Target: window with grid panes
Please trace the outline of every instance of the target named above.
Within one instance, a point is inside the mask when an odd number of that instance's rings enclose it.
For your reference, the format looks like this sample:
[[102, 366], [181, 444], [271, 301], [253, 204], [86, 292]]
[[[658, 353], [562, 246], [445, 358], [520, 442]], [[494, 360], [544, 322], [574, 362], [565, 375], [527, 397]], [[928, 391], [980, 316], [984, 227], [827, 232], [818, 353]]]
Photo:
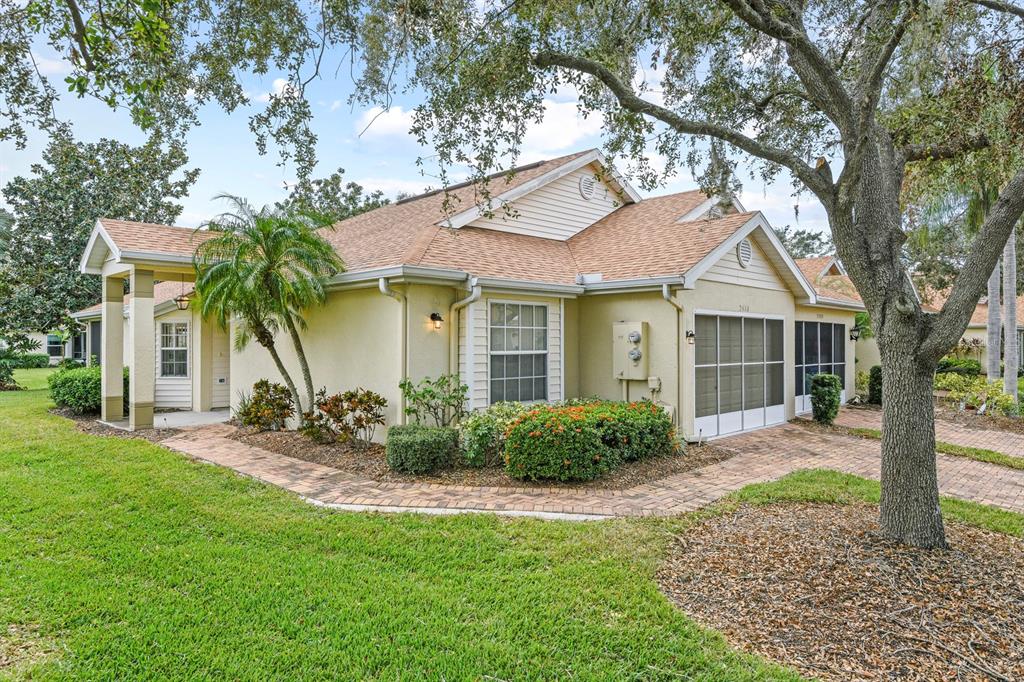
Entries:
[[515, 303], [491, 303], [489, 310], [489, 341], [490, 403], [505, 401], [518, 401], [525, 402], [546, 400], [548, 396], [548, 310], [546, 305], [539, 305]]

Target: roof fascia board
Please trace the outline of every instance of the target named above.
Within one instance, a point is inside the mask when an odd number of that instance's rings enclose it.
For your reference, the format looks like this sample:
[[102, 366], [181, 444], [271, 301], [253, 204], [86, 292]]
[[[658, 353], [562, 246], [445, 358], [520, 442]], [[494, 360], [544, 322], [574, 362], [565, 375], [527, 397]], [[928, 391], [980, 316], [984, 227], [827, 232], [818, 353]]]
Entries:
[[569, 285], [556, 283], [483, 277], [475, 277], [473, 282], [488, 290], [512, 291], [535, 294], [543, 294], [561, 297], [573, 298], [585, 292], [585, 287], [578, 285]]
[[[608, 174], [613, 181], [620, 186], [622, 192], [634, 203], [641, 201], [642, 197], [615, 169], [611, 168], [603, 154], [596, 148], [571, 161], [563, 164], [540, 176], [493, 197], [492, 201], [500, 206], [522, 197], [537, 189], [596, 161], [609, 171]], [[485, 214], [485, 209], [477, 204], [447, 219], [443, 219], [436, 224], [456, 229], [466, 226]]]
[[865, 306], [854, 302], [831, 298], [818, 295], [816, 298], [816, 302], [810, 305], [815, 307], [838, 308], [848, 309], [861, 311], [866, 310]]
[[674, 276], [652, 277], [610, 281], [606, 282], [597, 282], [583, 285], [586, 294], [592, 294], [625, 293], [623, 292], [637, 291], [660, 290], [665, 283], [674, 286], [685, 287], [685, 277], [676, 275]]
[[743, 225], [684, 274], [686, 283], [685, 288], [694, 288], [698, 280], [731, 249], [743, 239], [759, 228], [761, 232], [782, 259], [788, 270], [797, 282], [810, 303], [816, 303], [816, 294], [813, 288], [772, 229], [763, 214], [759, 210]]
[[102, 239], [108, 249], [113, 255], [115, 260], [120, 258], [121, 254], [113, 240], [102, 224], [101, 220], [97, 219], [84, 251], [80, 259], [79, 268], [80, 272], [87, 274], [101, 274], [103, 270], [89, 265], [90, 256], [96, 245], [98, 239]]
[[466, 281], [469, 277], [468, 272], [452, 269], [434, 268], [419, 266], [390, 266], [386, 267], [340, 273], [332, 277], [328, 284], [330, 288], [341, 287], [368, 282], [372, 282], [375, 287], [379, 278], [384, 277], [399, 283], [407, 282], [412, 283], [434, 283], [438, 282], [457, 283]]

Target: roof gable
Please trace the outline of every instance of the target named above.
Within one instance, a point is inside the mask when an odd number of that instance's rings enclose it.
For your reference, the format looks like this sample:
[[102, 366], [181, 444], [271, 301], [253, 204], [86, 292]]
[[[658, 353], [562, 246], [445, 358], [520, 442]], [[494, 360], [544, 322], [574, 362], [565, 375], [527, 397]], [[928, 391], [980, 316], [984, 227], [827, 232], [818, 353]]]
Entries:
[[596, 163], [590, 163], [538, 185], [513, 201], [497, 202], [491, 214], [478, 216], [466, 226], [520, 234], [548, 239], [567, 240], [632, 200], [609, 182]]

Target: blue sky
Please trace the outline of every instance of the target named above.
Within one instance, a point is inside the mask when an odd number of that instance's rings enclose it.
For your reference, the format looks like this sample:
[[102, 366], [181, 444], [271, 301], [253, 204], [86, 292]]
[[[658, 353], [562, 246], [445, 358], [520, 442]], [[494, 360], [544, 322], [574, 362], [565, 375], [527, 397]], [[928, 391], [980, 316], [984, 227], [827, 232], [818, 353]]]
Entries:
[[[314, 129], [319, 138], [317, 178], [343, 167], [347, 178], [391, 197], [401, 191], [414, 193], [438, 184], [434, 178], [422, 175], [415, 164], [417, 157], [430, 157], [432, 150], [420, 146], [408, 132], [412, 108], [418, 103], [414, 96], [399, 97], [388, 112], [347, 105], [351, 82], [332, 78], [313, 82], [308, 91], [314, 110]], [[202, 125], [190, 132], [188, 140], [189, 165], [202, 171], [185, 204], [178, 224], [195, 227], [225, 208], [212, 197], [225, 192], [245, 197], [259, 206], [285, 197], [284, 185], [295, 180], [294, 168], [281, 167], [273, 149], [265, 157], [258, 154], [248, 124], [248, 116], [264, 107], [270, 95], [285, 82], [270, 74], [265, 78], [252, 77], [245, 83], [252, 103], [229, 115], [215, 106], [206, 106], [200, 113]], [[601, 145], [600, 120], [579, 117], [572, 93], [551, 95], [545, 120], [529, 130], [519, 162], [526, 163]], [[799, 218], [795, 216], [790, 178], [784, 176], [767, 188], [760, 180], [751, 179], [741, 165], [742, 201], [748, 210], [762, 210], [774, 226], [791, 225], [820, 230], [828, 229], [823, 210], [817, 202], [805, 195], [800, 198]], [[91, 99], [78, 99], [65, 93], [57, 107], [58, 116], [73, 121], [76, 137], [90, 142], [105, 136], [134, 144], [143, 143], [144, 135], [133, 126], [128, 116]], [[33, 133], [26, 148], [18, 151], [12, 143], [0, 143], [0, 184], [6, 184], [13, 176], [29, 174], [30, 165], [39, 161], [47, 138], [43, 134]], [[67, 65], [42, 52], [36, 56], [42, 68], [60, 86]], [[693, 188], [695, 183], [687, 170], [648, 195], [663, 194]], [[657, 157], [652, 153], [652, 163], [657, 167]]]

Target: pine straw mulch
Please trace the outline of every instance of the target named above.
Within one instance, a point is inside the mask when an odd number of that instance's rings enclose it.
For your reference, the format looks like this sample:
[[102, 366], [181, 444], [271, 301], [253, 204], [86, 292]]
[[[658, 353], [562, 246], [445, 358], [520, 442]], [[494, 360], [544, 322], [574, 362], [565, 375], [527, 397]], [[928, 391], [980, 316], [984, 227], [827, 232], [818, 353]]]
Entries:
[[[144, 429], [135, 431], [128, 431], [108, 426], [100, 423], [96, 415], [78, 415], [65, 408], [53, 408], [49, 412], [73, 421], [79, 431], [93, 435], [102, 436], [108, 436], [127, 439], [137, 439], [146, 440], [155, 443], [159, 443], [180, 433], [181, 429], [165, 428]], [[159, 419], [159, 412], [154, 417]]]
[[734, 512], [705, 519], [679, 536], [657, 578], [664, 593], [694, 619], [723, 633], [733, 645], [824, 680], [1024, 680], [1024, 540], [955, 523], [946, 524], [950, 551], [930, 551], [908, 548], [880, 538], [874, 505], [839, 506], [786, 503], [766, 506], [741, 506]]
[[395, 472], [388, 467], [383, 446], [375, 443], [362, 450], [348, 443], [319, 444], [294, 431], [256, 432], [239, 426], [229, 437], [247, 444], [280, 454], [358, 474], [382, 482], [422, 483], [479, 487], [523, 488], [553, 488], [623, 490], [726, 460], [734, 454], [711, 445], [687, 446], [684, 454], [651, 458], [646, 460], [626, 463], [598, 480], [582, 482], [523, 481], [509, 477], [501, 466], [493, 466], [480, 468], [457, 466], [427, 475], [412, 475]]

